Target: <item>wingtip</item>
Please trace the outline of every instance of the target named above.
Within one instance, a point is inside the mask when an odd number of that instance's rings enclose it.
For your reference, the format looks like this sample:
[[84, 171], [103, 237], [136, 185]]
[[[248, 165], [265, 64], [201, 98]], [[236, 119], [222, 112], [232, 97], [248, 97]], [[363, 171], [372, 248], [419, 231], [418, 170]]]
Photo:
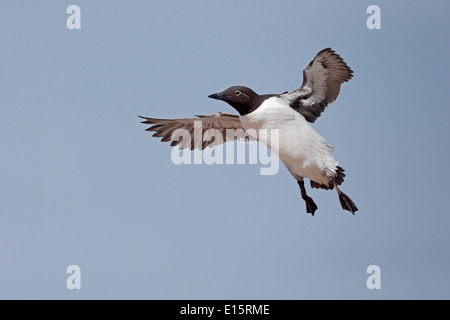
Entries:
[[316, 54], [316, 56], [321, 54], [328, 53], [332, 54], [336, 54], [335, 50], [331, 49], [333, 48], [328, 47], [324, 49], [323, 49]]
[[158, 119], [146, 117], [141, 116], [137, 115], [142, 119], [144, 119], [144, 121], [141, 121], [141, 123], [146, 124], [155, 125], [158, 120], [162, 120], [160, 119]]
[[136, 115], [140, 118], [145, 120], [140, 122], [140, 123], [147, 124], [147, 123], [149, 119], [149, 118], [138, 115]]

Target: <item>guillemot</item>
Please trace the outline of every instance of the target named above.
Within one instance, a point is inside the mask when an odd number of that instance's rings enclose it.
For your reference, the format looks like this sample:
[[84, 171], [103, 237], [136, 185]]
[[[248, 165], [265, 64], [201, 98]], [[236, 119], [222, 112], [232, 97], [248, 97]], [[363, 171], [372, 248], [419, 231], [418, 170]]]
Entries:
[[[197, 118], [167, 119], [140, 117], [145, 119], [142, 123], [151, 125], [146, 131], [155, 131], [153, 136], [162, 138], [161, 141], [171, 141], [171, 146], [177, 146], [182, 149], [186, 148], [202, 150], [227, 141], [226, 131], [230, 129], [241, 130], [248, 133], [271, 148], [271, 142], [253, 133], [261, 129], [278, 130], [279, 136], [279, 142], [276, 150], [279, 157], [293, 177], [297, 180], [302, 198], [305, 202], [307, 212], [313, 215], [318, 208], [312, 198], [307, 195], [304, 183], [304, 178], [308, 178], [312, 188], [320, 188], [328, 190], [336, 189], [342, 208], [354, 214], [358, 209], [352, 200], [338, 188], [342, 184], [345, 176], [344, 170], [331, 155], [332, 148], [326, 141], [310, 124], [315, 122], [328, 105], [336, 100], [340, 92], [341, 83], [351, 80], [353, 72], [338, 54], [328, 48], [319, 52], [303, 72], [303, 82], [300, 88], [292, 91], [279, 94], [271, 94], [259, 95], [250, 88], [243, 86], [233, 86], [222, 92], [209, 95], [209, 98], [225, 101], [238, 111], [239, 115], [221, 112], [213, 114], [197, 116]], [[209, 129], [218, 129], [223, 135], [224, 139], [209, 144], [195, 139], [186, 140], [173, 138], [173, 133], [178, 129], [184, 129], [190, 133], [194, 133], [194, 124], [197, 120], [202, 122], [202, 134]]]

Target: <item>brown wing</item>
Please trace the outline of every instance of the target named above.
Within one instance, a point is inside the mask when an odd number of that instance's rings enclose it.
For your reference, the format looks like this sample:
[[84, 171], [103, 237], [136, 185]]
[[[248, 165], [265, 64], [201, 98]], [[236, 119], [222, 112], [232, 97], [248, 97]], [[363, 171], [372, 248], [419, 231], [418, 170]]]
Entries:
[[341, 84], [351, 79], [353, 72], [338, 54], [329, 48], [319, 52], [303, 72], [303, 81], [302, 85], [299, 89], [280, 95], [290, 101], [291, 107], [303, 115], [307, 121], [313, 123], [320, 115], [324, 110], [327, 105], [335, 101], [339, 94]]
[[250, 141], [254, 141], [245, 131], [242, 126], [238, 115], [220, 112], [214, 114], [204, 115], [200, 115], [195, 118], [171, 119], [158, 119], [139, 116], [141, 118], [146, 120], [140, 123], [152, 125], [145, 131], [154, 131], [153, 137], [162, 137], [161, 142], [166, 142], [171, 141], [171, 146], [177, 146], [181, 149], [189, 148], [190, 150], [197, 149], [203, 150], [206, 146], [211, 147], [230, 141], [238, 140], [246, 142]]

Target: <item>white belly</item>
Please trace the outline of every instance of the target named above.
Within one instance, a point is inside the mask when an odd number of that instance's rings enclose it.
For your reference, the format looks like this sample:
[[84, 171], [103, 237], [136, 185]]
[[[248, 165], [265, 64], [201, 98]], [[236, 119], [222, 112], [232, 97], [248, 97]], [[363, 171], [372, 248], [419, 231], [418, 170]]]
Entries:
[[[252, 129], [258, 130], [261, 129], [278, 129], [279, 135], [279, 157], [294, 177], [298, 179], [304, 177], [319, 183], [328, 184], [330, 180], [335, 174], [337, 163], [331, 155], [332, 148], [321, 135], [317, 133], [303, 117], [303, 116], [289, 106], [288, 102], [277, 97], [273, 97], [264, 101], [262, 105], [253, 112], [244, 116], [240, 116], [241, 122], [245, 130]], [[270, 141], [264, 141], [264, 138], [259, 140], [264, 143], [271, 149]]]

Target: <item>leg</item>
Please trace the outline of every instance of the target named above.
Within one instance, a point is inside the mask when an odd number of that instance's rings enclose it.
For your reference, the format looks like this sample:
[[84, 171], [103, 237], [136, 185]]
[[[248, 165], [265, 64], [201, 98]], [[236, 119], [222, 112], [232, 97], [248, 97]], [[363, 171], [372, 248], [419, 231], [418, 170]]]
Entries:
[[333, 184], [337, 192], [339, 197], [340, 203], [343, 209], [349, 211], [353, 214], [358, 210], [358, 209], [352, 200], [344, 193], [338, 188], [336, 183], [334, 181]]
[[306, 209], [307, 213], [311, 213], [314, 217], [314, 214], [318, 207], [316, 205], [311, 197], [307, 196], [305, 188], [303, 179], [299, 180], [297, 180], [298, 186], [299, 184], [302, 199], [305, 201], [306, 205]]

